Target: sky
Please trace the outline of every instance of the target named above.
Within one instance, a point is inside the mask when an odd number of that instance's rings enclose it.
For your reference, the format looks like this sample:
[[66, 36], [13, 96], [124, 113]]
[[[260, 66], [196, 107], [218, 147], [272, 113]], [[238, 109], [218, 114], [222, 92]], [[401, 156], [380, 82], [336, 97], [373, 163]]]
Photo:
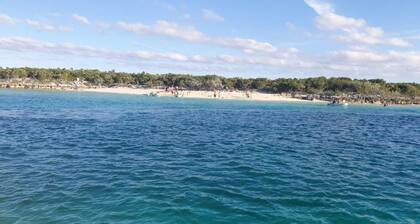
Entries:
[[389, 81], [420, 82], [420, 13], [420, 0], [368, 0], [246, 0], [214, 0], [210, 1], [194, 0], [121, 0], [117, 1], [81, 0], [0, 0], [0, 67], [16, 67], [79, 68], [122, 71], [126, 72], [177, 73], [198, 75], [215, 74], [230, 77], [264, 77], [272, 79], [285, 77], [342, 76], [360, 79], [381, 78]]

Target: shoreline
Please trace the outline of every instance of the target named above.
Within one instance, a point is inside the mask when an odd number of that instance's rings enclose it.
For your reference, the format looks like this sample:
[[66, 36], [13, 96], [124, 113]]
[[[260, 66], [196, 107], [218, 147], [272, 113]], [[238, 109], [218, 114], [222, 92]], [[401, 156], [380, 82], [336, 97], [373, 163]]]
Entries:
[[120, 94], [137, 95], [155, 97], [169, 97], [191, 99], [227, 100], [255, 101], [258, 102], [287, 102], [304, 103], [327, 104], [329, 101], [317, 100], [308, 100], [296, 98], [279, 94], [264, 93], [253, 91], [241, 91], [237, 90], [231, 91], [215, 91], [193, 90], [179, 90], [175, 92], [174, 91], [156, 88], [143, 88], [121, 87], [92, 87], [94, 88], [86, 87], [81, 87], [77, 88], [65, 87], [41, 88], [33, 88], [12, 87], [8, 88], [0, 88], [1, 89], [10, 89], [33, 90], [59, 91], [74, 92], [108, 93], [109, 94]]
[[335, 106], [356, 105], [364, 105], [368, 104], [385, 106], [398, 105], [420, 105], [420, 83], [397, 83], [387, 82], [382, 79], [355, 79], [343, 77], [335, 77], [281, 78], [274, 79], [260, 78], [225, 77], [214, 75], [197, 76], [185, 74], [153, 74], [144, 72], [138, 73], [131, 73], [82, 69], [75, 70], [62, 68], [33, 68], [23, 67], [21, 68], [0, 68], [0, 88], [13, 88], [79, 91], [158, 96], [206, 99], [217, 99], [255, 101], [328, 103]]
[[161, 97], [173, 97], [191, 99], [198, 99], [221, 100], [236, 100], [251, 101], [274, 102], [285, 102], [308, 103], [314, 103], [327, 104], [329, 101], [315, 100], [314, 101], [295, 98], [278, 94], [263, 93], [254, 91], [255, 92], [245, 91], [214, 91], [192, 90], [184, 90], [172, 91], [163, 89], [151, 88], [138, 88], [120, 87], [115, 88], [81, 88], [74, 91], [102, 93], [121, 94], [139, 95]]
[[[225, 91], [220, 93], [222, 97], [218, 97], [210, 96], [215, 92], [211, 91], [193, 90], [189, 90], [181, 91], [186, 95], [180, 96], [176, 96], [172, 94], [167, 92], [163, 89], [150, 88], [138, 88], [122, 87], [110, 88], [107, 87], [103, 88], [86, 88], [63, 90], [64, 91], [68, 91], [98, 93], [115, 94], [138, 95], [142, 96], [159, 97], [181, 98], [188, 99], [196, 99], [219, 100], [233, 100], [255, 102], [271, 102], [294, 103], [315, 104], [322, 105], [326, 105], [330, 103], [330, 101], [314, 99], [315, 100], [308, 100], [290, 97], [277, 94], [254, 92], [253, 91], [251, 99], [246, 97], [245, 91]], [[366, 106], [383, 107], [383, 104], [379, 103], [368, 103], [350, 102], [348, 106]], [[420, 107], [420, 105], [414, 104], [391, 104], [387, 107]], [[151, 96], [151, 93], [158, 93], [157, 95]]]
[[[0, 89], [10, 89], [33, 90], [58, 91], [75, 92], [89, 92], [96, 93], [119, 94], [138, 95], [154, 97], [169, 97], [191, 99], [225, 100], [235, 100], [255, 102], [280, 102], [301, 103], [327, 105], [331, 101], [316, 99], [310, 100], [292, 97], [284, 94], [264, 93], [256, 91], [226, 90], [209, 91], [201, 90], [180, 90], [156, 88], [128, 87], [96, 87], [98, 86], [90, 87], [85, 85], [77, 87], [69, 85], [63, 86], [44, 86], [40, 85], [36, 86], [26, 87], [22, 85], [17, 85], [8, 87], [0, 86]], [[378, 102], [371, 103], [353, 102], [348, 102], [348, 105], [355, 106], [383, 106], [383, 104]], [[401, 107], [409, 106], [420, 107], [418, 104], [389, 104], [386, 106], [403, 106]]]

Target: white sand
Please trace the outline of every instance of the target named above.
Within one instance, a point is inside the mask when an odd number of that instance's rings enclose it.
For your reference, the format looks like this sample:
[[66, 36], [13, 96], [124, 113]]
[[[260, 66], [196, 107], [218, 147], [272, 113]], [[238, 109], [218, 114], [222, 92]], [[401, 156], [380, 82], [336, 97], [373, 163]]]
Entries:
[[165, 91], [164, 89], [154, 89], [138, 88], [118, 87], [116, 88], [87, 88], [79, 89], [79, 91], [94, 92], [107, 93], [124, 94], [147, 95], [152, 95], [170, 97], [190, 98], [211, 99], [219, 99], [238, 100], [261, 101], [268, 101], [291, 102], [304, 102], [327, 103], [324, 101], [318, 101], [320, 100], [311, 101], [299, 99], [294, 98], [278, 94], [272, 94], [256, 92], [244, 91], [182, 91], [178, 91], [178, 93], [169, 91]]

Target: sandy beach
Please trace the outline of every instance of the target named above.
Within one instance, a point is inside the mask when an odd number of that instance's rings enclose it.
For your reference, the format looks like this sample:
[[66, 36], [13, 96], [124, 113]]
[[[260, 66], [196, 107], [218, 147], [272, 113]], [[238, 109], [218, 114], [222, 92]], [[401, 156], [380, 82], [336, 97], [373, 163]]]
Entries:
[[116, 88], [82, 88], [78, 89], [79, 91], [104, 93], [125, 94], [146, 95], [153, 96], [174, 97], [187, 98], [210, 99], [240, 100], [257, 101], [270, 101], [285, 102], [320, 103], [328, 103], [325, 101], [316, 100], [312, 101], [294, 98], [278, 94], [273, 94], [257, 92], [245, 91], [195, 91], [187, 90], [179, 91], [152, 88], [150, 89], [142, 88], [138, 88], [118, 87]]

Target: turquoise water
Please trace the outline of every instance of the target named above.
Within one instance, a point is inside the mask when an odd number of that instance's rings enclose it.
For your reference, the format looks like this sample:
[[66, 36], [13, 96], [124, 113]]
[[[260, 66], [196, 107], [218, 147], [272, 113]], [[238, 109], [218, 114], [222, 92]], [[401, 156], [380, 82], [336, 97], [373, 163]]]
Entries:
[[347, 108], [312, 105], [226, 101], [193, 100], [90, 93], [46, 92], [0, 89], [0, 223], [230, 223], [420, 223], [420, 108], [410, 107], [351, 106]]

